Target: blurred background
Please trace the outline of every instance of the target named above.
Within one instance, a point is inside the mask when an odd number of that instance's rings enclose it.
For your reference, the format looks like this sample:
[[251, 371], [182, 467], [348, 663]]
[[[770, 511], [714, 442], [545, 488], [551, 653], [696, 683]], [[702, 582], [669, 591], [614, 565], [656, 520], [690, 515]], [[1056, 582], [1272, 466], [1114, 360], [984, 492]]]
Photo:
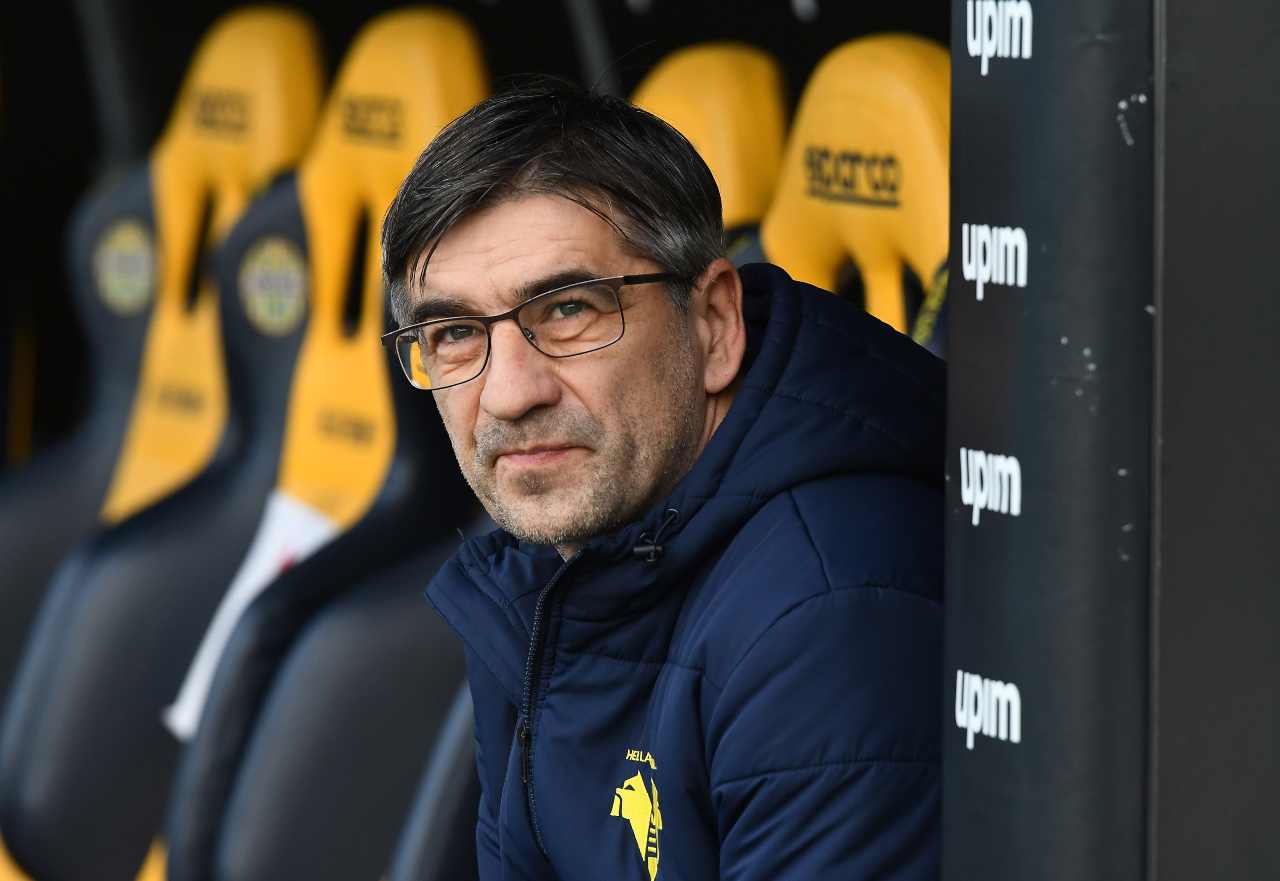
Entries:
[[[71, 428], [85, 405], [84, 361], [79, 347], [50, 344], [85, 332], [72, 318], [64, 253], [67, 226], [74, 206], [92, 186], [106, 183], [143, 158], [159, 136], [197, 43], [217, 18], [238, 5], [207, 0], [159, 6], [136, 0], [8, 4], [3, 11], [2, 131], [5, 204], [19, 208], [25, 221], [12, 227], [5, 249], [11, 256], [4, 300], [5, 356], [12, 380], [5, 385], [6, 468]], [[498, 88], [505, 77], [528, 72], [554, 73], [619, 95], [629, 95], [657, 61], [675, 49], [707, 41], [738, 40], [769, 51], [781, 66], [790, 110], [811, 70], [826, 52], [855, 36], [894, 30], [948, 41], [950, 6], [941, 0], [870, 4], [801, 0], [758, 3], [705, 0], [586, 0], [582, 2], [480, 0], [442, 5], [463, 12], [480, 33], [486, 63]], [[319, 32], [329, 77], [360, 27], [379, 13], [404, 4], [317, 2], [304, 7]]]

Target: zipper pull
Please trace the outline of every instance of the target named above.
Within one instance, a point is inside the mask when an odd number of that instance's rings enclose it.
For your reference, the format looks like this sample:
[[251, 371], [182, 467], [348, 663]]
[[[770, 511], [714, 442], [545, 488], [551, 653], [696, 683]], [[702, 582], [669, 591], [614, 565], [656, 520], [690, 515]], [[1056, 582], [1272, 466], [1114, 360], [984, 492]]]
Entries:
[[530, 762], [531, 758], [530, 754], [529, 729], [523, 718], [518, 725], [517, 734], [521, 750], [521, 767], [522, 783], [528, 784], [530, 776]]

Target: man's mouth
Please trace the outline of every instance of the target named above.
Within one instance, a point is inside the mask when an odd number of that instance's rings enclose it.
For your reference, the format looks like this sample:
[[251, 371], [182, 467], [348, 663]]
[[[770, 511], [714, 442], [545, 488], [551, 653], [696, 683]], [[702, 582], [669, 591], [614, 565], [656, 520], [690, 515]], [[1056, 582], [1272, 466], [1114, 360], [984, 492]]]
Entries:
[[563, 462], [575, 451], [583, 450], [583, 447], [569, 444], [549, 444], [545, 445], [536, 445], [500, 452], [494, 459], [495, 468], [500, 462], [515, 467], [533, 467], [554, 465]]

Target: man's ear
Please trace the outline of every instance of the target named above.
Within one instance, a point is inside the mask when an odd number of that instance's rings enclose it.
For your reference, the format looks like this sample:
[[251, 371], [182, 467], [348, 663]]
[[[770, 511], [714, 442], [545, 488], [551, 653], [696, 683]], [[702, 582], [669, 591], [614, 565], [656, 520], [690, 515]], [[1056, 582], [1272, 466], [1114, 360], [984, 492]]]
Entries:
[[743, 362], [746, 343], [746, 334], [743, 313], [743, 291], [740, 276], [731, 262], [724, 258], [719, 258], [708, 266], [696, 283], [690, 305], [691, 317], [703, 356], [705, 390], [708, 395], [716, 395], [724, 391], [736, 378]]

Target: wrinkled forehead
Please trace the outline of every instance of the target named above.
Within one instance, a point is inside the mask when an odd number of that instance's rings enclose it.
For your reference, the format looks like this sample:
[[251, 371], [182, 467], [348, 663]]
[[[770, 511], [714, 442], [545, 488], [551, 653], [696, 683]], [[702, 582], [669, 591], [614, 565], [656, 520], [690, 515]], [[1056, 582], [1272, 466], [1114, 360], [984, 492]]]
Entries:
[[559, 195], [519, 194], [488, 204], [460, 218], [440, 237], [428, 245], [411, 265], [406, 283], [408, 305], [411, 311], [424, 299], [437, 297], [485, 299], [498, 306], [533, 280], [580, 269], [597, 277], [627, 273], [637, 261], [619, 228], [606, 211], [585, 200]]

